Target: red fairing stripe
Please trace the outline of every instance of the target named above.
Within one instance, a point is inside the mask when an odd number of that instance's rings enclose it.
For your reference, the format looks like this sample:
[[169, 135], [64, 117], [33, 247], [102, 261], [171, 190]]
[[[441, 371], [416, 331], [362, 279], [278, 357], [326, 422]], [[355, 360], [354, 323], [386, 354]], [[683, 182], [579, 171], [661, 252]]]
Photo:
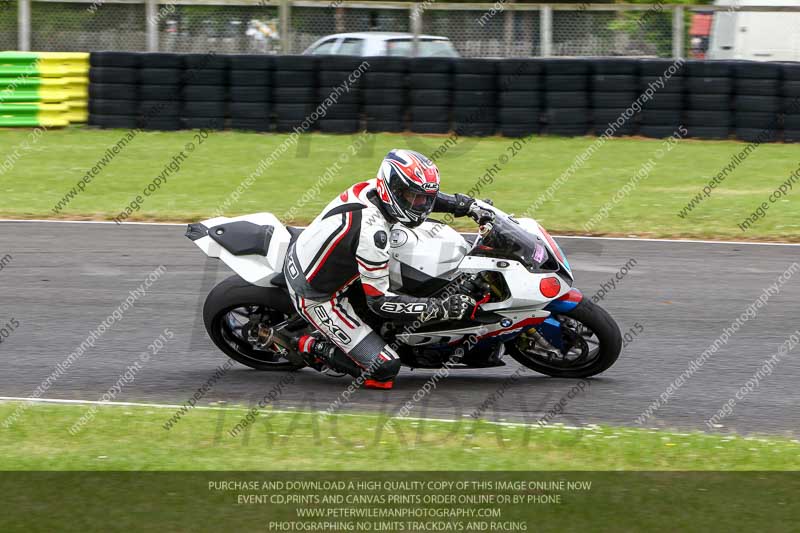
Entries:
[[577, 289], [572, 289], [557, 300], [562, 301], [574, 302], [578, 303], [582, 301], [583, 297], [582, 293]]
[[557, 244], [546, 230], [539, 224], [539, 228], [546, 239], [552, 250], [556, 255], [559, 261], [563, 263], [564, 259], [561, 253]]
[[367, 296], [378, 297], [385, 295], [379, 290], [371, 285], [362, 282], [362, 284], [364, 292]]

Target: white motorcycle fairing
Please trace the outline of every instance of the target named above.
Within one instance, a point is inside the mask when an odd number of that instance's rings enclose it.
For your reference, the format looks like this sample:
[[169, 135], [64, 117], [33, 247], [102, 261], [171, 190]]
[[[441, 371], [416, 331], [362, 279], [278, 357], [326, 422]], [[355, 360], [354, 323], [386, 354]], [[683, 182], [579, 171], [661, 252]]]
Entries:
[[[551, 313], [544, 307], [571, 291], [572, 277], [568, 262], [557, 244], [535, 220], [526, 218], [516, 220], [492, 206], [479, 202], [483, 208], [492, 210], [497, 218], [537, 238], [537, 253], [547, 254], [558, 269], [547, 271], [532, 271], [520, 262], [512, 259], [485, 256], [473, 253], [482, 245], [477, 235], [463, 235], [443, 223], [428, 221], [413, 229], [396, 224], [390, 236], [390, 281], [392, 290], [412, 294], [427, 282], [449, 281], [465, 274], [497, 273], [503, 278], [508, 289], [506, 299], [480, 305], [482, 310], [493, 312], [502, 317], [494, 323], [437, 331], [415, 332], [401, 332], [396, 336], [400, 341], [413, 346], [438, 345], [462, 341], [465, 337], [474, 336], [476, 341], [501, 335], [511, 335], [545, 320]], [[272, 278], [282, 272], [287, 250], [292, 238], [290, 231], [272, 213], [257, 213], [233, 218], [217, 217], [190, 226], [187, 235], [210, 257], [219, 258], [247, 282], [259, 286], [269, 286]], [[542, 292], [542, 281], [553, 277], [560, 286], [556, 295], [545, 296]]]
[[269, 286], [271, 278], [282, 271], [291, 236], [289, 231], [272, 213], [257, 213], [236, 217], [216, 217], [197, 224], [190, 224], [186, 234], [208, 257], [219, 258], [237, 274], [247, 282], [259, 286]]

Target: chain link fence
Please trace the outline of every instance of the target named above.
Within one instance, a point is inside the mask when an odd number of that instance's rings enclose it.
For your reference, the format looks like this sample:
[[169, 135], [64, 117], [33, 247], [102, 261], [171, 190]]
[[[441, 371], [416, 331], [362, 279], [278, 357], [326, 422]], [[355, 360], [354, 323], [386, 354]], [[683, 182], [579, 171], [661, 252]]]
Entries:
[[213, 50], [219, 53], [277, 53], [280, 49], [280, 35], [278, 29], [278, 8], [273, 6], [207, 5], [200, 6], [163, 4], [156, 12], [155, 16], [158, 23], [158, 41], [159, 51], [182, 53], [201, 53]]
[[[347, 0], [193, 0], [126, 0], [0, 0], [0, 49], [30, 49], [44, 51], [92, 51], [101, 50], [240, 53], [301, 53], [319, 38], [335, 33], [377, 31], [425, 34], [447, 37], [463, 57], [588, 56], [633, 56], [666, 57], [681, 55], [707, 41], [708, 36], [690, 34], [689, 28], [696, 25], [698, 14], [710, 18], [725, 14], [713, 14], [720, 6], [684, 6], [664, 4], [524, 4], [501, 0], [492, 4], [448, 4], [443, 0], [424, 0], [420, 3], [378, 2], [351, 2]], [[30, 7], [26, 16], [19, 3]], [[19, 32], [18, 19], [23, 21], [23, 31]], [[736, 9], [744, 11], [749, 8], [737, 5]]]
[[0, 0], [0, 50], [12, 50], [17, 48], [17, 34], [18, 36], [17, 15], [18, 9], [17, 0]]
[[146, 28], [145, 5], [141, 3], [90, 4], [86, 3], [51, 2], [31, 2], [31, 49], [39, 51], [82, 51], [105, 50], [134, 51], [146, 49]]
[[540, 27], [538, 10], [493, 12], [489, 10], [458, 10], [433, 9], [422, 12], [422, 33], [432, 35], [448, 37], [462, 56], [469, 57], [522, 57], [539, 55]]
[[670, 12], [654, 13], [650, 11], [597, 11], [581, 10], [577, 11], [555, 10], [553, 14], [553, 56], [639, 56], [670, 57], [672, 53], [672, 18]]

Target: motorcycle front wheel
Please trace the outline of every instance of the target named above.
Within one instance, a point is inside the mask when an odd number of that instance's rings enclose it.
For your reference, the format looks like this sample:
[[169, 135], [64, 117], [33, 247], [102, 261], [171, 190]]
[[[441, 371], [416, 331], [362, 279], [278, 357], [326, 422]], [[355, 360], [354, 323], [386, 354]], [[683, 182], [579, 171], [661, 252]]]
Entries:
[[569, 313], [552, 315], [561, 323], [562, 341], [562, 350], [555, 351], [544, 343], [542, 337], [533, 332], [524, 333], [506, 344], [506, 351], [519, 363], [537, 372], [554, 377], [571, 378], [584, 378], [596, 375], [606, 370], [616, 362], [622, 348], [622, 337], [618, 326], [612, 317], [601, 307], [595, 304], [590, 300], [584, 299]]

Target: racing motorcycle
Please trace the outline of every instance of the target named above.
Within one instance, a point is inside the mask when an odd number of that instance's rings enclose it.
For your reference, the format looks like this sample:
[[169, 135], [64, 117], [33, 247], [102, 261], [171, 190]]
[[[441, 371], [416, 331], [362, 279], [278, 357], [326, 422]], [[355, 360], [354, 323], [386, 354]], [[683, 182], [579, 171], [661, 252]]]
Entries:
[[[462, 234], [443, 223], [432, 219], [413, 229], [396, 224], [390, 234], [390, 284], [394, 292], [426, 297], [468, 293], [478, 301], [471, 313], [458, 321], [400, 322], [383, 319], [369, 311], [357, 281], [349, 290], [348, 298], [361, 317], [396, 350], [404, 366], [415, 368], [483, 368], [506, 364], [502, 360], [506, 354], [530, 369], [553, 377], [584, 378], [606, 371], [617, 360], [623, 343], [619, 328], [611, 316], [576, 289], [570, 264], [556, 241], [534, 219], [513, 217], [487, 202], [479, 201], [472, 215], [480, 225], [478, 234]], [[297, 352], [295, 339], [314, 330], [293, 308], [282, 271], [289, 246], [303, 230], [282, 224], [272, 213], [258, 213], [231, 218], [218, 217], [189, 225], [186, 234], [207, 256], [220, 259], [236, 273], [213, 288], [205, 300], [203, 315], [208, 334], [216, 346], [235, 361], [258, 370], [293, 370], [308, 366], [303, 354]]]

